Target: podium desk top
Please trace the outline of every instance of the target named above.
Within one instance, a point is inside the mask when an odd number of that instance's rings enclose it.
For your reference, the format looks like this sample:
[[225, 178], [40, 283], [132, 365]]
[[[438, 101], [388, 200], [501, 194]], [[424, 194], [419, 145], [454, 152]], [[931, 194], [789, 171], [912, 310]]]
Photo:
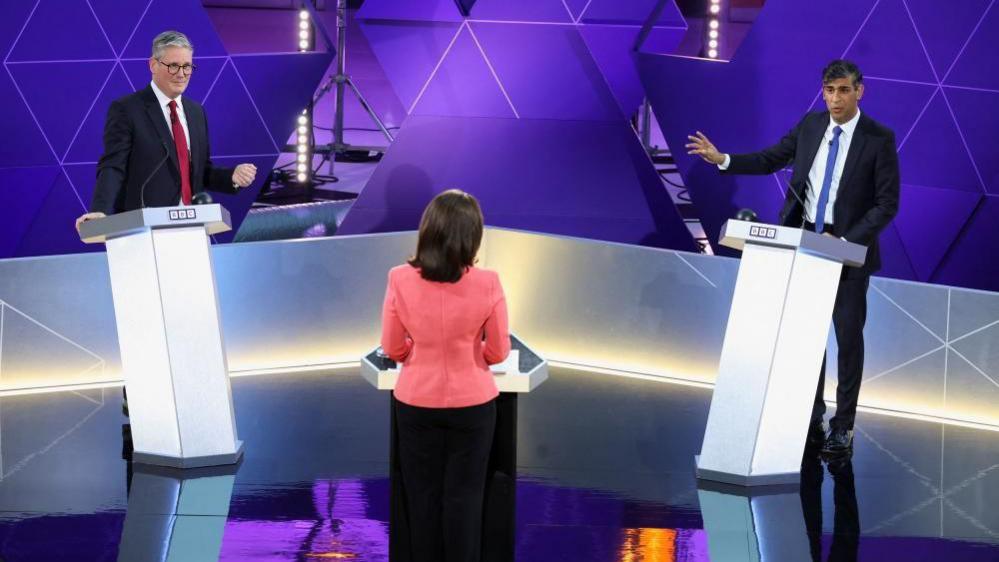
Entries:
[[101, 243], [107, 240], [151, 229], [204, 226], [209, 235], [231, 230], [231, 219], [228, 210], [218, 204], [163, 207], [149, 207], [112, 215], [100, 219], [90, 220], [80, 224], [80, 239], [86, 243]]
[[815, 233], [804, 229], [730, 219], [723, 226], [719, 238], [720, 244], [739, 250], [743, 249], [747, 243], [797, 250], [855, 267], [862, 266], [866, 258], [867, 247], [838, 238]]
[[[529, 393], [548, 378], [547, 361], [540, 357], [515, 336], [511, 335], [511, 353], [507, 361], [492, 367], [495, 381], [499, 392]], [[377, 347], [361, 359], [361, 371], [362, 377], [379, 390], [393, 390], [398, 380], [401, 370], [397, 363], [380, 353], [381, 349]]]

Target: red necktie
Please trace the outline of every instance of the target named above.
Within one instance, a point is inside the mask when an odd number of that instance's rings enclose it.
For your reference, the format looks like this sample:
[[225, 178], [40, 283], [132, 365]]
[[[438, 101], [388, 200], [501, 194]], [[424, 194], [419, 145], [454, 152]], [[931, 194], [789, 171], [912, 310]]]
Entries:
[[177, 104], [175, 100], [171, 100], [168, 105], [170, 109], [170, 118], [174, 140], [178, 157], [181, 177], [181, 194], [182, 202], [186, 205], [190, 205], [192, 198], [192, 192], [190, 180], [190, 162], [186, 136], [178, 115], [176, 109]]

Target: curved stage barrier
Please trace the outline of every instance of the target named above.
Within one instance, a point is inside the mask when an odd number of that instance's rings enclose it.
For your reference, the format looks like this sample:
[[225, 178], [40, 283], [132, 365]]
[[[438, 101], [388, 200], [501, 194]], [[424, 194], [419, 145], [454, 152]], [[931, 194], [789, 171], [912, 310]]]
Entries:
[[[480, 251], [480, 265], [500, 271], [509, 302], [512, 329], [553, 363], [597, 372], [710, 387], [714, 381], [738, 266], [735, 259], [491, 228]], [[393, 233], [290, 241], [244, 243], [213, 247], [228, 362], [232, 376], [285, 372], [324, 371], [356, 364], [378, 339], [386, 271], [407, 258], [415, 248], [415, 233]], [[866, 339], [867, 360], [861, 405], [893, 413], [928, 416], [999, 429], [999, 293], [877, 278], [871, 281]], [[30, 392], [59, 387], [116, 384], [122, 379], [105, 253], [0, 260], [0, 392]], [[835, 395], [835, 362], [830, 362], [825, 395]], [[835, 354], [835, 339], [830, 337], [829, 352]]]

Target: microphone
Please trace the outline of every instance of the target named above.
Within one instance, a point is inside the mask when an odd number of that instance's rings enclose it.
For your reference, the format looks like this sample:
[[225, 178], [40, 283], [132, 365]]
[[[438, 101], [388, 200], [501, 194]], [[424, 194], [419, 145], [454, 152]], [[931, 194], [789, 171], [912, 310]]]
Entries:
[[192, 205], [205, 205], [213, 203], [213, 199], [208, 192], [203, 191], [195, 194], [192, 198]]
[[147, 185], [158, 171], [169, 158], [170, 154], [166, 142], [161, 140], [161, 145], [164, 149], [165, 153], [163, 157], [154, 168], [153, 170], [140, 186], [140, 201], [142, 209], [146, 207], [144, 196], [144, 191]]

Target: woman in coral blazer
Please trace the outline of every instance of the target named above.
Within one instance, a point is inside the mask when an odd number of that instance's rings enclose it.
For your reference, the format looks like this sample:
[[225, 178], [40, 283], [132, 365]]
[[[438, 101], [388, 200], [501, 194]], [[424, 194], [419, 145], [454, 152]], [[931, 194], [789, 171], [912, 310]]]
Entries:
[[507, 312], [504, 294], [497, 273], [473, 266], [483, 235], [483, 218], [477, 201], [470, 195], [455, 189], [439, 194], [425, 210], [421, 221], [416, 254], [407, 264], [391, 269], [383, 309], [382, 349], [389, 357], [403, 365], [394, 393], [400, 460], [410, 524], [413, 561], [478, 561], [487, 463], [495, 426], [497, 389], [488, 365], [503, 362], [510, 350]]

